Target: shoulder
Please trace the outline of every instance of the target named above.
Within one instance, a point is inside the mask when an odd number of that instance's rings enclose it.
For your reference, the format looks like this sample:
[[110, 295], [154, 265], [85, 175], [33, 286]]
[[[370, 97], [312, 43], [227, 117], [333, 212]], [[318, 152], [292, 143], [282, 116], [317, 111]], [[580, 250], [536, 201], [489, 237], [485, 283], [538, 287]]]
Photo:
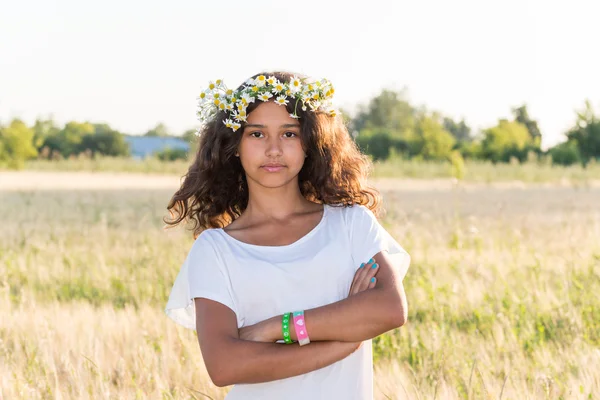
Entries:
[[203, 252], [212, 251], [216, 251], [218, 246], [218, 242], [217, 238], [219, 234], [217, 229], [213, 228], [211, 229], [207, 229], [201, 232], [199, 236], [194, 241], [190, 250], [191, 253]]
[[350, 229], [352, 229], [365, 224], [369, 225], [377, 221], [377, 219], [373, 212], [365, 205], [357, 204], [351, 205], [328, 205], [331, 214], [337, 214]]
[[333, 213], [337, 213], [349, 220], [352, 220], [358, 218], [375, 218], [374, 214], [367, 206], [359, 204], [355, 204], [351, 205], [328, 205], [329, 209]]

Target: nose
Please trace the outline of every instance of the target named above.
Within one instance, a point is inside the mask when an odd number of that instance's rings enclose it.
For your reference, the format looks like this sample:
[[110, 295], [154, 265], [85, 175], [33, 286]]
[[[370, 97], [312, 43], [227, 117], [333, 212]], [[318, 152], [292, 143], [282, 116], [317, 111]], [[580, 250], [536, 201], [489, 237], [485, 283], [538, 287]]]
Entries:
[[282, 151], [281, 142], [277, 136], [275, 135], [271, 135], [268, 140], [267, 142], [266, 155], [270, 157], [274, 156], [278, 156], [282, 154]]

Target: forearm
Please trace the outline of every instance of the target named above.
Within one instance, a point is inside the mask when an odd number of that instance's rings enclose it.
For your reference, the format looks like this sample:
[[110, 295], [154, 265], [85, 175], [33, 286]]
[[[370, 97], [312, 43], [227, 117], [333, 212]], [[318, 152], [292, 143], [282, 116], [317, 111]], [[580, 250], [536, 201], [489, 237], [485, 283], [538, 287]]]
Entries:
[[218, 373], [211, 377], [217, 386], [226, 386], [241, 383], [257, 383], [273, 381], [303, 374], [325, 367], [345, 358], [357, 349], [358, 344], [333, 341], [313, 343], [302, 347], [297, 344], [290, 345], [264, 342], [256, 342], [231, 338], [227, 344], [222, 347], [228, 350], [219, 356]]
[[[353, 342], [358, 342], [370, 339], [404, 324], [406, 317], [406, 300], [403, 290], [399, 299], [382, 289], [371, 289], [334, 303], [304, 311], [306, 327], [311, 341], [320, 341], [335, 340]], [[292, 340], [297, 340], [295, 329], [291, 329]]]

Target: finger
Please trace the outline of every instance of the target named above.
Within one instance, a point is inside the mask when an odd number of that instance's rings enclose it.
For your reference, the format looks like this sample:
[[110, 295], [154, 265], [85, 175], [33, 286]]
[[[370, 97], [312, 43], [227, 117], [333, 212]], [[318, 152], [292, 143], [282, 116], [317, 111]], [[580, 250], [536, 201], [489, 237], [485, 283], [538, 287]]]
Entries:
[[366, 272], [367, 274], [367, 266], [365, 266], [365, 263], [362, 263], [355, 273], [352, 284], [350, 293], [352, 294], [356, 293], [360, 291], [359, 286], [360, 286], [360, 282], [364, 281], [365, 277]]
[[357, 285], [360, 291], [366, 290], [370, 288], [374, 287], [374, 285], [372, 285], [372, 278], [374, 278], [377, 273], [379, 269], [379, 265], [376, 263], [371, 265], [368, 269], [368, 271], [365, 275], [361, 282]]
[[372, 265], [376, 262], [372, 259], [371, 259], [365, 263], [362, 263], [360, 267], [358, 268], [356, 272], [355, 277], [357, 281], [363, 280], [366, 275], [372, 267]]
[[355, 272], [349, 293], [349, 295], [355, 294], [356, 292], [356, 287], [358, 282], [359, 282], [361, 275], [363, 271], [362, 269], [364, 265], [364, 263], [360, 265], [359, 269]]
[[367, 289], [369, 280], [372, 273], [372, 268], [375, 261], [374, 259], [370, 259], [367, 263], [361, 263], [354, 276], [349, 295], [355, 294], [362, 291]]
[[371, 289], [375, 287], [376, 285], [377, 278], [376, 277], [372, 277], [370, 281], [369, 282], [368, 289]]
[[369, 281], [370, 281], [371, 277], [376, 276], [379, 269], [379, 264], [375, 263], [368, 268], [368, 272], [366, 276], [366, 280]]

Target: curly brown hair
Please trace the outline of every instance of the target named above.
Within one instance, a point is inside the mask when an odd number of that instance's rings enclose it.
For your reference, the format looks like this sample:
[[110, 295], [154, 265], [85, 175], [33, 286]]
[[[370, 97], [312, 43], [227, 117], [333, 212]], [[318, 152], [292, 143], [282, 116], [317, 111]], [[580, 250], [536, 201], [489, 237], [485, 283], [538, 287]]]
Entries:
[[[242, 134], [236, 134], [222, 122], [227, 116], [225, 111], [220, 111], [199, 131], [199, 145], [195, 158], [178, 189], [172, 197], [167, 207], [172, 219], [162, 219], [169, 227], [173, 227], [185, 220], [193, 220], [194, 239], [205, 229], [224, 227], [240, 216], [247, 206], [249, 197], [246, 176], [239, 158], [235, 156]], [[301, 140], [307, 156], [298, 177], [301, 193], [308, 200], [329, 205], [348, 206], [358, 204], [366, 206], [377, 215], [381, 206], [381, 195], [375, 188], [367, 186], [367, 177], [373, 167], [368, 157], [361, 153], [340, 116], [332, 117], [323, 112], [303, 111], [300, 104], [291, 101], [285, 106], [290, 113], [297, 112], [301, 126]], [[304, 77], [300, 74], [280, 72], [264, 72], [254, 75], [252, 80], [260, 75], [275, 76], [278, 80], [286, 82], [293, 76]], [[251, 113], [261, 102], [257, 102], [248, 105], [247, 114]], [[242, 122], [241, 133], [245, 128]]]

